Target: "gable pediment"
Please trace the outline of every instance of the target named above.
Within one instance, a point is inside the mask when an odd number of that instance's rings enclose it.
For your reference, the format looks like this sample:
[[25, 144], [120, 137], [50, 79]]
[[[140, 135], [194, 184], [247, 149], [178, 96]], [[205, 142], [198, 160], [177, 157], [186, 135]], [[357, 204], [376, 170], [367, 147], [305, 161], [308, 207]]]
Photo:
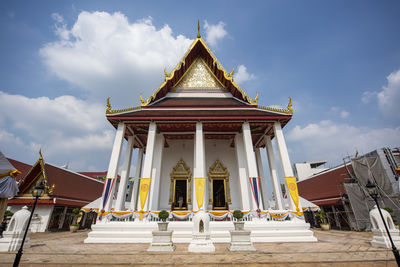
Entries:
[[258, 105], [258, 97], [251, 99], [233, 80], [233, 69], [231, 73], [229, 73], [225, 70], [216, 58], [200, 36], [198, 36], [194, 41], [176, 67], [169, 74], [165, 69], [165, 80], [155, 92], [145, 101], [140, 94], [141, 107], [149, 106], [160, 99], [164, 98], [169, 92], [202, 92], [200, 91], [207, 92], [229, 93], [234, 97], [250, 105]]
[[196, 58], [188, 69], [178, 82], [171, 88], [171, 92], [227, 92], [226, 88], [223, 85], [209, 68], [202, 58]]

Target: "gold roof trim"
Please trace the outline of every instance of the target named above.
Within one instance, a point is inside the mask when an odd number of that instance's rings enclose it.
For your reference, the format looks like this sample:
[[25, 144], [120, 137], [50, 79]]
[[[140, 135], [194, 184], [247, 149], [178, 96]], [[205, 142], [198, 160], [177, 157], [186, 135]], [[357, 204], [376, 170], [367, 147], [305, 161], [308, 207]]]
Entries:
[[287, 108], [288, 109], [282, 109], [270, 107], [262, 106], [258, 105], [258, 108], [269, 111], [283, 113], [290, 115], [292, 115], [293, 114], [292, 99], [293, 98], [289, 97], [289, 102]]
[[185, 65], [185, 60], [187, 56], [192, 50], [198, 41], [205, 47], [207, 51], [213, 59], [213, 65], [216, 65], [219, 70], [223, 72], [225, 79], [229, 80], [242, 95], [242, 98], [252, 105], [258, 105], [258, 96], [254, 99], [250, 98], [233, 80], [233, 71], [230, 73], [226, 72], [226, 71], [219, 62], [218, 60], [201, 37], [198, 35], [177, 65], [171, 72], [168, 77], [166, 76], [164, 81], [158, 88], [149, 98], [145, 100], [140, 96], [141, 106], [147, 106], [150, 102], [156, 98], [156, 96], [169, 80], [173, 79], [175, 72], [179, 70], [183, 66]]
[[[123, 109], [116, 110], [112, 110], [112, 108], [109, 101], [110, 97], [109, 96], [106, 100], [106, 115], [110, 115], [120, 113], [132, 111], [141, 109], [141, 107], [134, 107]], [[141, 94], [140, 97], [142, 100]]]
[[120, 113], [132, 111], [139, 110], [141, 109], [140, 105], [139, 107], [133, 107], [124, 109], [114, 110], [108, 110], [106, 111], [106, 115], [110, 115]]

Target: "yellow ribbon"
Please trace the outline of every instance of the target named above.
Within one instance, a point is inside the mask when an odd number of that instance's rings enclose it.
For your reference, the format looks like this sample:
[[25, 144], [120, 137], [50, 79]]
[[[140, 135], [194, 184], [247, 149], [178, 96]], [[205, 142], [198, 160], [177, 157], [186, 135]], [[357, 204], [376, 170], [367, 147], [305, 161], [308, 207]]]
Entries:
[[136, 212], [139, 213], [139, 220], [142, 220], [143, 218], [143, 214], [145, 213], [147, 213], [142, 210]]
[[277, 215], [269, 212], [270, 216], [274, 218], [277, 218], [278, 219], [283, 217], [287, 215], [289, 213], [287, 212], [286, 212], [280, 215]]
[[190, 211], [172, 211], [170, 212], [176, 215], [183, 216], [188, 214], [192, 212]]
[[215, 216], [222, 216], [230, 212], [231, 211], [208, 211], [209, 213]]

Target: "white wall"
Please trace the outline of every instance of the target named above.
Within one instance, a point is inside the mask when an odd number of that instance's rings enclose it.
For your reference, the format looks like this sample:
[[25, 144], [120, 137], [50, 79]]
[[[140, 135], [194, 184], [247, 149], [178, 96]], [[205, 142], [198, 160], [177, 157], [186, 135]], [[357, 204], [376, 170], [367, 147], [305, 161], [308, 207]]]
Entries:
[[319, 167], [315, 168], [313, 168], [311, 167], [311, 163], [307, 162], [303, 163], [295, 163], [296, 172], [298, 177], [298, 180], [301, 181], [305, 180], [316, 174], [328, 169], [328, 168]]
[[[184, 160], [193, 175], [194, 147], [194, 140], [167, 140], [169, 147], [164, 147], [161, 171], [160, 188], [159, 209], [163, 209], [170, 210], [170, 205], [168, 205], [170, 189], [170, 174], [180, 159]], [[206, 173], [208, 173], [210, 167], [211, 167], [217, 159], [226, 167], [230, 175], [230, 188], [232, 204], [228, 205], [231, 210], [240, 209], [241, 202], [240, 197], [240, 191], [238, 180], [238, 169], [235, 154], [235, 148], [230, 147], [231, 140], [213, 140], [205, 139], [206, 161]], [[193, 207], [189, 206], [189, 210]]]

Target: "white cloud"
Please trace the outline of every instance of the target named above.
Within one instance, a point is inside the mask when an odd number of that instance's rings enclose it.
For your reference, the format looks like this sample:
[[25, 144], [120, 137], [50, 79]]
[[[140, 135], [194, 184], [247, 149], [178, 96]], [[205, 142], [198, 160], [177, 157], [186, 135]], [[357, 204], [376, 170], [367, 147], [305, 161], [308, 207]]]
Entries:
[[336, 115], [338, 115], [342, 118], [344, 119], [349, 118], [347, 117], [351, 114], [350, 113], [342, 108], [338, 107], [334, 107], [336, 106], [332, 107], [330, 111]]
[[253, 80], [257, 77], [253, 74], [247, 72], [247, 68], [243, 65], [239, 65], [239, 66], [235, 74], [234, 75], [234, 81], [239, 84], [240, 84], [246, 81]]
[[89, 12], [83, 11], [79, 15], [73, 26], [68, 28], [59, 14], [54, 13], [52, 17], [56, 20], [56, 33], [59, 38], [56, 42], [48, 43], [39, 51], [45, 64], [50, 72], [54, 73], [57, 77], [86, 90], [91, 98], [104, 100], [107, 96], [112, 96], [114, 101], [123, 107], [137, 105], [139, 101], [138, 94], [143, 91], [145, 97], [154, 92], [163, 81], [164, 69], [170, 70], [177, 64], [188, 48], [192, 41], [184, 36], [180, 35], [174, 37], [171, 29], [167, 24], [158, 30], [153, 26], [151, 17], [133, 23], [129, 22], [126, 16], [118, 12], [112, 14], [105, 12]]
[[0, 91], [0, 102], [3, 108], [2, 115], [3, 119], [0, 124], [0, 146], [6, 155], [31, 164], [37, 159], [39, 147], [43, 147], [43, 153], [49, 162], [58, 163], [64, 163], [70, 160], [72, 169], [81, 168], [91, 165], [97, 166], [100, 171], [108, 167], [100, 165], [107, 161], [112, 146], [114, 131], [107, 129], [107, 123], [105, 119], [105, 107], [100, 104], [87, 102], [71, 96], [62, 96], [52, 99], [46, 97], [30, 98], [24, 96], [8, 94]]
[[368, 104], [371, 100], [376, 98], [377, 94], [377, 92], [373, 91], [375, 92], [366, 91], [364, 92], [363, 92], [361, 100], [364, 104]]
[[387, 116], [387, 117], [400, 118], [400, 69], [396, 72], [392, 72], [387, 78], [388, 82], [387, 86], [383, 86], [383, 90], [377, 94], [379, 107], [383, 114]]
[[298, 125], [289, 131], [287, 135], [288, 146], [292, 151], [292, 162], [301, 162], [309, 160], [315, 160], [326, 159], [332, 164], [337, 164], [341, 162], [343, 156], [354, 154], [356, 149], [361, 153], [366, 153], [378, 148], [385, 147], [398, 147], [400, 138], [400, 127], [394, 128], [380, 128], [376, 129], [364, 128], [360, 128], [347, 124], [337, 124], [328, 120], [313, 124], [309, 124], [303, 127]]
[[214, 24], [208, 24], [207, 20], [206, 22], [205, 20], [204, 27], [204, 28], [206, 32], [206, 38], [205, 38], [207, 43], [214, 47], [217, 46], [218, 41], [219, 41], [224, 38], [227, 34], [227, 31], [223, 28], [227, 25], [225, 23], [221, 21], [217, 24], [213, 25]]
[[344, 110], [343, 109], [340, 113], [341, 118], [345, 118], [344, 119], [348, 117], [349, 116], [349, 112], [348, 112]]
[[58, 23], [62, 23], [64, 22], [64, 18], [58, 13], [52, 13], [51, 15], [52, 19], [56, 21]]

